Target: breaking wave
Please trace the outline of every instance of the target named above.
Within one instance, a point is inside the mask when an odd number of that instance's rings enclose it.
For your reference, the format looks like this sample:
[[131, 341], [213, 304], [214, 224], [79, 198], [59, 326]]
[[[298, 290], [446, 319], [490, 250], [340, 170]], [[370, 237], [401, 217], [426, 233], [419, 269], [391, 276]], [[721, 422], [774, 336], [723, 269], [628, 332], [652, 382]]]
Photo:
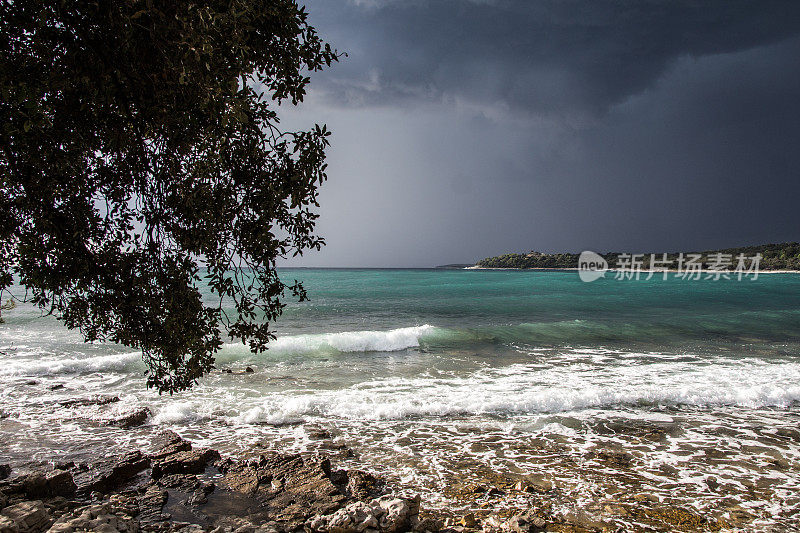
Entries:
[[388, 379], [362, 383], [343, 390], [323, 391], [290, 397], [271, 395], [256, 406], [243, 410], [235, 421], [241, 423], [282, 423], [307, 417], [331, 417], [350, 420], [374, 420], [432, 416], [517, 415], [564, 412], [595, 408], [687, 406], [692, 407], [719, 407], [730, 406], [750, 408], [776, 407], [786, 408], [800, 401], [800, 363], [772, 364], [740, 361], [736, 363], [722, 363], [702, 365], [671, 362], [629, 366], [614, 366], [604, 370], [595, 368], [590, 372], [577, 372], [574, 366], [546, 369], [522, 365], [477, 372], [468, 378], [438, 379]]
[[[431, 335], [439, 329], [427, 324], [422, 326], [407, 327], [383, 331], [349, 331], [332, 333], [282, 336], [270, 342], [266, 354], [292, 354], [368, 352], [392, 352], [420, 346], [421, 339], [425, 336]], [[244, 353], [249, 351], [246, 346], [239, 344], [226, 344], [220, 355], [222, 360], [230, 361], [236, 359]]]

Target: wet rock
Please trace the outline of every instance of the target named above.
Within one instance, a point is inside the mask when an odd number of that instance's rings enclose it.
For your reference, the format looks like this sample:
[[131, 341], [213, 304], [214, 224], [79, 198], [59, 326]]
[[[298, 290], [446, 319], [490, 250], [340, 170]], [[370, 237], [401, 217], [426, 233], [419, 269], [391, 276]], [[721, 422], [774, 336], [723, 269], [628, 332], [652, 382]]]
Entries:
[[568, 524], [592, 531], [605, 531], [613, 529], [609, 523], [597, 519], [588, 513], [582, 510], [576, 510], [575, 512], [571, 512], [564, 515], [564, 519]]
[[458, 523], [463, 526], [469, 528], [474, 528], [476, 525], [476, 519], [474, 513], [468, 513], [461, 518]]
[[77, 487], [70, 472], [57, 469], [45, 474], [45, 483], [47, 496], [70, 496], [75, 494]]
[[430, 533], [437, 533], [442, 529], [443, 525], [442, 521], [436, 519], [431, 517], [419, 520], [417, 524], [413, 526], [413, 531], [423, 533], [427, 532]]
[[546, 528], [546, 523], [544, 519], [528, 513], [524, 513], [513, 516], [506, 524], [506, 529], [514, 533], [526, 533], [542, 531]]
[[175, 432], [168, 430], [164, 430], [156, 435], [151, 442], [154, 450], [149, 456], [154, 460], [158, 460], [178, 451], [190, 450], [192, 447], [191, 443], [183, 439]]
[[322, 429], [308, 429], [307, 432], [308, 438], [315, 440], [331, 439], [333, 437], [329, 431]]
[[345, 503], [347, 498], [331, 479], [330, 461], [326, 458], [318, 456], [287, 455], [276, 453], [270, 453], [248, 463], [229, 461], [219, 464], [220, 469], [225, 473], [223, 484], [230, 489], [250, 495], [260, 502], [262, 508], [276, 520], [287, 522], [298, 522], [300, 526], [309, 516], [330, 514], [342, 507]]
[[147, 420], [151, 414], [151, 412], [147, 407], [143, 408], [137, 409], [118, 418], [109, 421], [108, 424], [120, 427], [126, 429], [143, 425]]
[[37, 472], [17, 477], [6, 485], [6, 491], [10, 494], [14, 494], [21, 495], [28, 499], [37, 499], [47, 497], [70, 496], [74, 494], [76, 490], [76, 486], [73, 480], [71, 473], [61, 470], [54, 470], [50, 472]]
[[139, 522], [130, 517], [114, 512], [109, 504], [96, 504], [80, 508], [59, 518], [50, 529], [48, 533], [68, 533], [88, 531], [115, 533], [135, 533], [139, 531]]
[[49, 387], [49, 390], [54, 391], [63, 389], [66, 387], [62, 384], [54, 384]]
[[0, 515], [0, 533], [19, 533], [19, 529], [16, 524], [13, 520], [5, 516]]
[[9, 464], [0, 464], [0, 480], [7, 479], [10, 475], [12, 470]]
[[705, 482], [708, 487], [711, 491], [717, 491], [719, 488], [719, 483], [716, 478], [717, 477], [711, 476], [709, 476], [709, 477], [705, 479]]
[[152, 465], [152, 478], [157, 479], [168, 474], [195, 474], [203, 472], [210, 462], [219, 460], [220, 456], [217, 451], [209, 449], [192, 449], [191, 443], [183, 439], [172, 431], [164, 431], [154, 439], [155, 451], [150, 454]]
[[140, 451], [135, 451], [119, 456], [109, 457], [91, 465], [88, 469], [74, 474], [79, 493], [89, 494], [94, 491], [104, 493], [114, 489], [135, 477], [150, 466], [150, 459]]
[[248, 366], [247, 366], [245, 370], [246, 373], [254, 373], [254, 369], [252, 367]]
[[162, 512], [164, 506], [167, 502], [169, 497], [168, 491], [162, 489], [154, 484], [152, 484], [142, 488], [140, 494], [137, 495], [136, 501], [139, 512], [137, 518], [143, 523], [150, 523], [168, 520], [170, 516]]
[[215, 489], [215, 484], [211, 483], [204, 483], [199, 487], [195, 489], [192, 495], [185, 503], [188, 505], [200, 505], [204, 504], [208, 502], [208, 497]]
[[368, 500], [378, 497], [383, 494], [385, 484], [383, 480], [367, 472], [356, 470], [342, 470], [333, 471], [330, 476], [331, 481], [348, 497], [360, 500]]
[[59, 402], [60, 407], [73, 407], [90, 406], [94, 405], [101, 406], [120, 401], [119, 396], [94, 396], [96, 397], [72, 399]]
[[152, 477], [156, 479], [169, 474], [195, 474], [203, 472], [209, 463], [220, 458], [219, 454], [216, 450], [208, 449], [190, 449], [172, 453], [165, 456], [152, 457]]
[[418, 523], [419, 505], [419, 497], [412, 499], [397, 498], [392, 496], [384, 496], [369, 502], [354, 502], [328, 515], [318, 515], [309, 521], [309, 527], [314, 531], [333, 533], [360, 533], [370, 530], [375, 530], [388, 533], [407, 531]]
[[51, 519], [45, 508], [43, 501], [26, 501], [4, 508], [0, 513], [12, 522], [15, 528], [21, 533], [32, 532], [38, 532], [46, 530], [51, 523]]

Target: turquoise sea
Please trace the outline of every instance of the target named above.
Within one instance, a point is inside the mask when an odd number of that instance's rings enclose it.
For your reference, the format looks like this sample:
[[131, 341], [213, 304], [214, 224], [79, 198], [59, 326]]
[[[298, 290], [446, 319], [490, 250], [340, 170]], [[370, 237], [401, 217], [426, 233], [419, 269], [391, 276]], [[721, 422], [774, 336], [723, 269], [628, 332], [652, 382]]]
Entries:
[[[572, 271], [527, 271], [416, 269], [282, 269], [282, 277], [304, 281], [311, 301], [289, 304], [276, 326], [278, 338], [267, 353], [254, 355], [243, 345], [227, 344], [218, 357], [218, 369], [189, 392], [163, 397], [145, 389], [139, 354], [121, 346], [84, 344], [79, 336], [25, 304], [3, 314], [7, 322], [0, 326], [0, 360], [2, 461], [23, 468], [58, 454], [81, 460], [102, 449], [141, 445], [158, 429], [171, 428], [185, 436], [231, 453], [266, 448], [331, 452], [338, 462], [375, 470], [424, 495], [430, 505], [454, 505], [453, 487], [492, 472], [510, 472], [556, 487], [552, 500], [569, 512], [568, 507], [643, 490], [723, 517], [742, 510], [753, 529], [791, 523], [800, 507], [800, 274], [762, 274], [755, 280], [701, 280], [665, 279], [616, 280], [611, 276], [586, 284]], [[103, 422], [144, 405], [153, 415], [141, 428], [122, 430]], [[105, 406], [57, 407], [62, 400], [99, 394], [120, 396], [120, 401]]]

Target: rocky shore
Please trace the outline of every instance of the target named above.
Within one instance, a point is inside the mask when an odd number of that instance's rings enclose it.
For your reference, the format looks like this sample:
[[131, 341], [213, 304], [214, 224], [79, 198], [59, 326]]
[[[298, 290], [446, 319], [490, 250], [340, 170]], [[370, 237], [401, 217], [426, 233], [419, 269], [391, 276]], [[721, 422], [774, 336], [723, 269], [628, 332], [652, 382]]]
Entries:
[[[517, 450], [510, 440], [502, 446], [508, 454], [527, 450], [530, 465], [540, 465], [524, 473], [507, 468], [491, 468], [479, 461], [462, 463], [463, 469], [442, 474], [442, 498], [437, 500], [419, 484], [401, 480], [386, 470], [386, 479], [364, 470], [357, 454], [325, 428], [303, 427], [303, 432], [315, 446], [304, 453], [280, 453], [259, 442], [243, 448], [240, 456], [232, 457], [192, 443], [175, 433], [147, 424], [151, 413], [146, 407], [110, 412], [90, 424], [137, 432], [136, 446], [107, 456], [66, 457], [55, 451], [49, 461], [26, 461], [19, 472], [0, 462], [0, 533], [100, 531], [105, 532], [167, 531], [357, 533], [431, 532], [468, 533], [481, 531], [493, 533], [547, 531], [576, 532], [637, 531], [770, 531], [776, 517], [758, 516], [755, 509], [743, 507], [732, 482], [714, 477], [704, 478], [705, 490], [718, 498], [716, 509], [702, 509], [686, 504], [686, 499], [670, 498], [655, 490], [652, 474], [643, 465], [636, 448], [646, 443], [667, 444], [675, 423], [629, 422], [606, 428], [613, 435], [627, 437], [628, 446], [596, 444], [577, 454], [570, 446], [577, 436], [563, 442], [530, 440]], [[800, 433], [785, 430], [769, 451], [764, 467], [769, 475], [747, 485], [747, 500], [785, 502], [779, 518], [784, 525], [792, 522], [792, 496], [779, 496], [779, 474], [793, 471], [792, 463], [777, 452], [777, 445], [800, 442]], [[60, 408], [99, 406], [106, 409], [121, 402], [116, 396], [100, 396], [60, 401]], [[727, 462], [724, 450], [704, 450], [705, 461]], [[674, 492], [683, 488], [674, 471], [664, 471]]]
[[[597, 520], [589, 513], [557, 515], [546, 504], [555, 495], [553, 486], [546, 481], [516, 481], [502, 475], [486, 476], [487, 484], [467, 484], [454, 488], [453, 499], [469, 503], [473, 510], [424, 509], [419, 496], [409, 497], [381, 478], [360, 470], [333, 469], [329, 457], [318, 453], [298, 454], [267, 453], [240, 459], [225, 457], [213, 449], [197, 447], [170, 430], [155, 435], [149, 448], [97, 459], [90, 464], [55, 463], [15, 477], [9, 465], [0, 465], [0, 533], [66, 533], [92, 531], [108, 533], [161, 532], [269, 533], [300, 532], [362, 533], [437, 532], [461, 533], [482, 531], [522, 533], [541, 531], [595, 532], [625, 530], [612, 521]], [[706, 519], [686, 509], [661, 507], [642, 497], [629, 506], [622, 505], [614, 511], [651, 522], [652, 530], [691, 531], [716, 531], [727, 528], [725, 524]], [[517, 494], [530, 503], [527, 507], [508, 505], [508, 496]]]
[[433, 520], [420, 520], [420, 499], [393, 495], [385, 482], [367, 473], [355, 470], [333, 470], [328, 458], [318, 454], [307, 455], [271, 453], [241, 460], [221, 456], [216, 450], [195, 447], [172, 431], [165, 431], [154, 437], [150, 450], [135, 450], [122, 455], [102, 458], [91, 464], [53, 463], [47, 467], [15, 477], [7, 465], [0, 466], [0, 533], [52, 532], [63, 533], [83, 531], [116, 532], [159, 531], [201, 531], [251, 533], [274, 533], [300, 531], [361, 532], [387, 532], [438, 530], [440, 526]]

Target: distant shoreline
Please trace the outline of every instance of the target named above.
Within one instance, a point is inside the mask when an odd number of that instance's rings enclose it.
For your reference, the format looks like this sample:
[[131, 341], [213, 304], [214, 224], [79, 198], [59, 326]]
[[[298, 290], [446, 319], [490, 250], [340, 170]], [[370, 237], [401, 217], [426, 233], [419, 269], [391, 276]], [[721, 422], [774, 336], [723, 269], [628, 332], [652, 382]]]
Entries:
[[[517, 267], [483, 267], [475, 265], [461, 268], [464, 270], [514, 270], [525, 271], [529, 270], [550, 271], [578, 271], [579, 269], [575, 267], [527, 267], [523, 268]], [[665, 272], [672, 273], [683, 273], [687, 271], [681, 271], [674, 269], [661, 269], [657, 270], [645, 269], [633, 270], [634, 273], [661, 273]], [[766, 274], [800, 274], [800, 270], [759, 270], [757, 275]], [[717, 271], [705, 270], [701, 270], [700, 274], [716, 274]], [[724, 271], [720, 271], [720, 275], [733, 274], [734, 270], [728, 270]], [[616, 272], [621, 271], [618, 269], [608, 269], [607, 272]]]

